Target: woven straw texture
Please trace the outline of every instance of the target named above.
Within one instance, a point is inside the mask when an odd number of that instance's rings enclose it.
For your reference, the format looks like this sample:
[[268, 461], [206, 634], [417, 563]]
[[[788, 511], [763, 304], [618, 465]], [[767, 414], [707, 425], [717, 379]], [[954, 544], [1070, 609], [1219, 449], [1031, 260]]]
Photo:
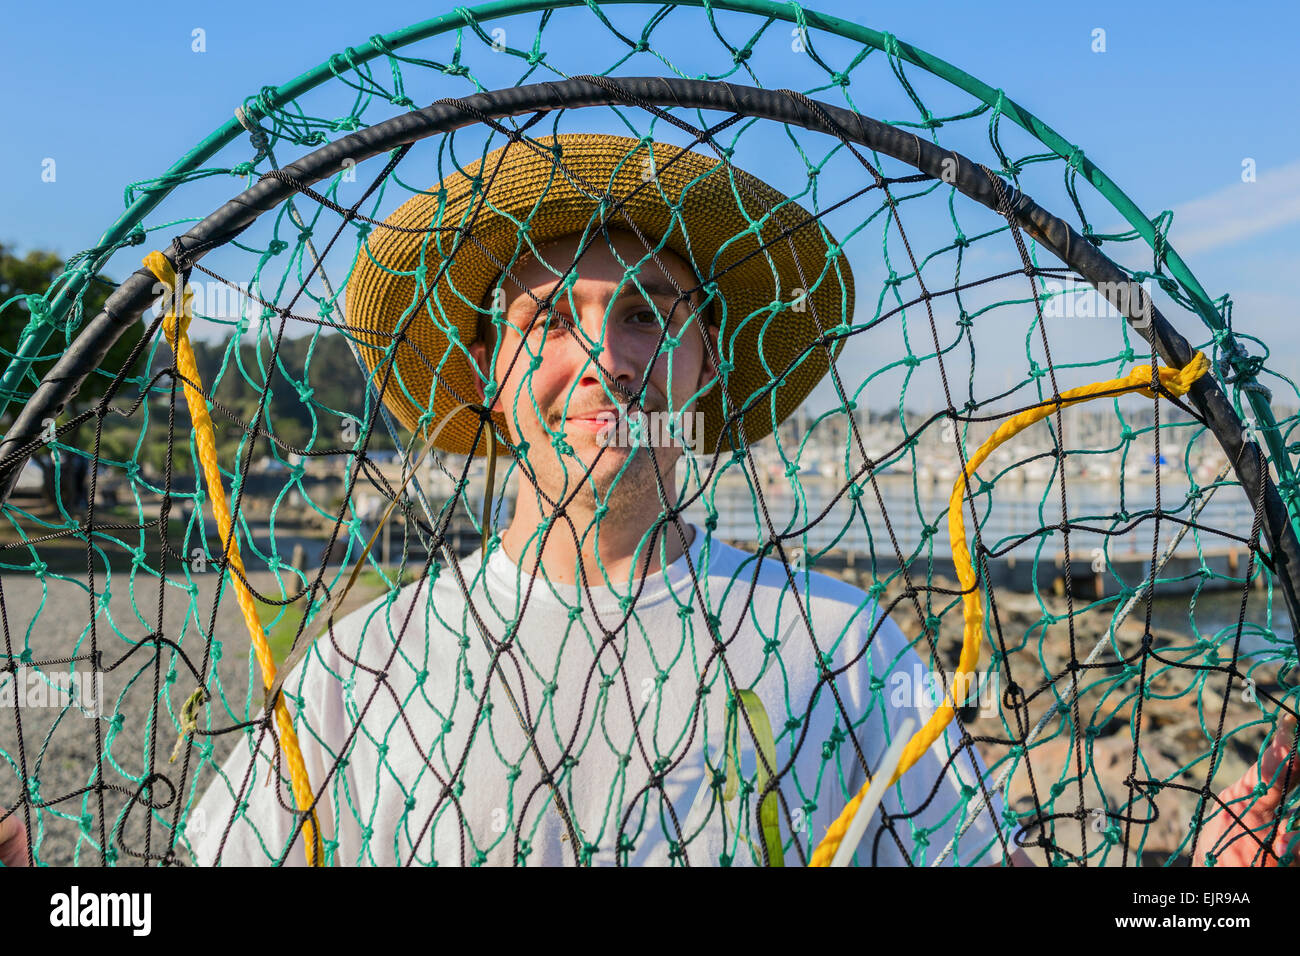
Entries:
[[[475, 339], [480, 305], [503, 271], [544, 244], [575, 232], [598, 237], [602, 226], [639, 232], [657, 250], [667, 247], [682, 257], [702, 280], [720, 327], [721, 381], [698, 400], [704, 416], [704, 450], [712, 455], [728, 420], [740, 418], [747, 444], [762, 438], [795, 409], [828, 370], [829, 353], [839, 354], [844, 338], [819, 346], [817, 336], [847, 325], [853, 309], [853, 281], [846, 259], [833, 238], [803, 207], [744, 171], [680, 147], [603, 134], [572, 134], [509, 144], [445, 178], [440, 186], [405, 202], [365, 241], [348, 284], [347, 315], [377, 382], [383, 381], [385, 352], [402, 329], [384, 396], [387, 405], [404, 427], [427, 436], [437, 431], [436, 447], [457, 454], [487, 454], [486, 440], [474, 446], [479, 414], [461, 404], [477, 402], [479, 375], [466, 346]], [[722, 438], [723, 449], [742, 447], [737, 434]], [[505, 414], [493, 414], [501, 436], [508, 435]], [[529, 356], [523, 355], [515, 367], [527, 371]]]

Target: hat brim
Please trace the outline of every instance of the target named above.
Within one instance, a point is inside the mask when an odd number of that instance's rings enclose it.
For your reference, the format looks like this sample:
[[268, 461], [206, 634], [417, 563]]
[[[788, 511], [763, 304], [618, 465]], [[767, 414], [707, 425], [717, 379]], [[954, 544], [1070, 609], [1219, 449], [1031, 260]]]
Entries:
[[[719, 329], [720, 380], [696, 402], [704, 423], [702, 452], [712, 455], [730, 418], [722, 449], [739, 448], [765, 437], [806, 398], [844, 345], [842, 335], [816, 345], [819, 336], [847, 329], [853, 310], [853, 279], [844, 253], [823, 226], [800, 205], [743, 170], [680, 147], [603, 134], [564, 134], [530, 142], [514, 142], [445, 177], [438, 189], [412, 197], [385, 220], [390, 227], [367, 235], [347, 285], [346, 313], [377, 384], [385, 380], [384, 401], [403, 426], [453, 454], [487, 454], [487, 440], [479, 440], [478, 373], [467, 346], [476, 339], [481, 304], [506, 267], [546, 243], [571, 234], [634, 226], [656, 249], [668, 247], [691, 266], [709, 294]], [[391, 371], [381, 367], [399, 329]], [[502, 435], [509, 435], [504, 414], [493, 414]]]

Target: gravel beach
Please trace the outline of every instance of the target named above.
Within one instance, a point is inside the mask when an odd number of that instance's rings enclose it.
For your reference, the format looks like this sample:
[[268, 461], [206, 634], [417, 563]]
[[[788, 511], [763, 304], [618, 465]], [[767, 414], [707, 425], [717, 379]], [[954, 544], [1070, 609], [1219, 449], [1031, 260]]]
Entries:
[[[196, 774], [197, 748], [190, 762], [168, 762], [178, 738], [180, 709], [197, 685], [188, 667], [171, 647], [148, 643], [127, 654], [157, 627], [158, 581], [138, 575], [133, 609], [130, 575], [116, 570], [99, 616], [96, 635], [104, 667], [102, 716], [88, 717], [67, 701], [27, 699], [22, 709], [0, 708], [0, 748], [11, 760], [0, 764], [0, 800], [7, 809], [19, 800], [20, 761], [40, 785], [32, 799], [48, 804], [35, 838], [40, 863], [63, 865], [139, 865], [168, 854], [175, 808], [191, 806], [214, 775], [209, 764]], [[1059, 714], [1031, 746], [1032, 785], [1023, 759], [1007, 784], [1007, 804], [1028, 822], [1038, 801], [1050, 813], [1080, 813], [1095, 824], [1097, 808], [1122, 808], [1131, 797], [1125, 783], [1133, 750], [1132, 701], [1137, 679], [1108, 680], [1096, 670], [1080, 701], [1080, 720], [1091, 729], [1084, 743], [1085, 786], [1074, 783], [1077, 750]], [[1191, 668], [1149, 669], [1150, 696], [1144, 703], [1138, 779], [1160, 779], [1199, 788], [1204, 785], [1224, 686], [1222, 674], [1199, 680]], [[59, 578], [10, 575], [1, 578], [8, 633], [15, 655], [27, 650], [31, 663], [45, 662], [42, 674], [89, 674], [89, 659], [66, 663], [70, 655], [90, 655], [89, 600], [85, 585]], [[1031, 595], [999, 595], [999, 616], [1012, 653], [1012, 673], [1028, 693], [1039, 692], [1030, 707], [1032, 726], [1053, 703], [1043, 675], [1061, 675], [1069, 659], [1070, 628], [1059, 620], [1041, 631], [1044, 611]], [[215, 669], [227, 699], [211, 701], [200, 713], [199, 727], [228, 728], [261, 709], [248, 692], [261, 681], [249, 658], [249, 639], [231, 591], [227, 590], [217, 615]], [[1152, 825], [1132, 828], [1130, 851], [1141, 841], [1144, 863], [1185, 862], [1187, 829], [1195, 814], [1196, 794], [1168, 787], [1130, 814], [1139, 820], [1159, 811]], [[161, 632], [179, 645], [195, 668], [202, 665], [217, 575], [197, 575], [194, 602], [182, 588], [167, 587]], [[1253, 758], [1264, 733], [1260, 707], [1239, 686], [1227, 698], [1226, 729], [1257, 722], [1221, 746], [1213, 782], [1216, 789], [1236, 779]], [[1014, 717], [999, 689], [967, 723], [988, 765], [1007, 760]], [[1121, 827], [1088, 829], [1071, 818], [1053, 823], [1053, 839], [1067, 854], [1108, 839], [1114, 851], [1092, 864], [1118, 865]], [[1105, 632], [1110, 612], [1077, 615], [1073, 632], [1077, 655], [1082, 658]], [[962, 639], [959, 608], [943, 615], [937, 645], [955, 651]], [[1120, 645], [1128, 655], [1141, 646], [1141, 609], [1119, 630]], [[892, 612], [909, 637], [921, 632], [914, 613], [905, 601]], [[1156, 630], [1156, 650], [1189, 646], [1186, 634]], [[1261, 693], [1278, 693], [1275, 663], [1255, 671]], [[211, 736], [214, 759], [222, 762], [241, 734]], [[95, 778], [97, 748], [106, 782], [101, 813], [98, 794], [86, 791]], [[281, 593], [273, 576], [252, 577], [254, 588], [269, 596]], [[153, 813], [147, 812], [141, 786], [151, 773], [164, 775], [152, 788]], [[176, 841], [171, 862], [190, 863], [183, 841]], [[345, 612], [374, 596], [358, 589], [349, 599]], [[1184, 605], [1163, 607], [1157, 617], [1175, 621]], [[100, 853], [101, 825], [108, 835], [107, 854]], [[938, 595], [935, 611], [952, 598]], [[1116, 663], [1109, 649], [1101, 659]], [[1274, 661], [1287, 650], [1279, 643]]]
[[[97, 745], [104, 757], [103, 825], [108, 834], [108, 861], [117, 865], [138, 865], [167, 853], [175, 805], [193, 804], [214, 775], [207, 764], [196, 776], [197, 748], [186, 769], [184, 747], [175, 763], [168, 762], [178, 739], [180, 709], [198, 685], [188, 666], [171, 647], [148, 643], [127, 654], [158, 627], [158, 580], [140, 574], [133, 585], [128, 574], [115, 571], [95, 631], [104, 668], [102, 716], [88, 716], [72, 702], [27, 680], [27, 706], [0, 708], [0, 749], [14, 761], [0, 764], [0, 801], [7, 810], [19, 800], [19, 760], [26, 760], [27, 775], [40, 780], [34, 800], [50, 803], [35, 840], [39, 862], [54, 865], [101, 865], [98, 795], [84, 790], [95, 780]], [[33, 664], [90, 654], [89, 599], [85, 584], [57, 578], [7, 575], [0, 581], [14, 655], [28, 649]], [[228, 727], [260, 710], [260, 696], [247, 712], [249, 683], [260, 688], [260, 676], [250, 664], [248, 634], [229, 585], [220, 603], [214, 636], [221, 649], [214, 666], [227, 701], [213, 700], [205, 710], [215, 727]], [[168, 585], [163, 602], [162, 635], [179, 645], [194, 668], [201, 668], [218, 576], [197, 574], [194, 603], [183, 589]], [[92, 684], [90, 659], [39, 667], [42, 674], [77, 674], [88, 697]], [[219, 763], [230, 753], [240, 733], [213, 735], [214, 757]], [[257, 592], [278, 596], [281, 592], [272, 574], [249, 576]], [[166, 776], [153, 787], [152, 800], [159, 808], [148, 814], [140, 787], [151, 773]], [[190, 863], [189, 853], [178, 842], [174, 862]], [[18, 722], [22, 727], [22, 748], [18, 748]]]

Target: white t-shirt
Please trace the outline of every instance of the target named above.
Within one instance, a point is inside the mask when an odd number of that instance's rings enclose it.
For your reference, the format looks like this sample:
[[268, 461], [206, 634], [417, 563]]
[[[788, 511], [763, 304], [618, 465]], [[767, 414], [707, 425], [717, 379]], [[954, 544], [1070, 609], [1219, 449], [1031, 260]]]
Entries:
[[[752, 737], [728, 687], [754, 691], [770, 724], [783, 804], [777, 813], [785, 865], [800, 865], [796, 839], [806, 858], [866, 777], [829, 684], [820, 683], [813, 644], [782, 563], [736, 550], [695, 527], [689, 551], [639, 590], [589, 580], [590, 590], [524, 577], [502, 550], [460, 561], [470, 605], [452, 568], [369, 603], [323, 634], [284, 685], [313, 788], [328, 861], [336, 865], [572, 865], [576, 858], [594, 865], [762, 865], [763, 829], [756, 819], [759, 766]], [[915, 694], [890, 692], [890, 674], [921, 674], [920, 659], [888, 617], [870, 637], [881, 610], [866, 592], [826, 575], [794, 571], [797, 590], [864, 758], [873, 772], [904, 717], [923, 723], [931, 708]], [[251, 779], [244, 781], [260, 727], [245, 734], [191, 817], [186, 834], [201, 865], [305, 864], [302, 833], [285, 855], [296, 821], [284, 768], [277, 786], [264, 786], [274, 745], [265, 733]], [[955, 723], [887, 795], [882, 808], [895, 819], [885, 833], [879, 811], [859, 846], [859, 865], [932, 862], [979, 804], [971, 749], [961, 752]], [[997, 800], [959, 839], [953, 854], [964, 864], [1002, 860], [994, 822], [1002, 817]], [[520, 624], [497, 658], [501, 671], [490, 679], [485, 630], [497, 648], [516, 617]], [[535, 752], [500, 682], [502, 673], [534, 734]], [[725, 652], [717, 655], [702, 606], [714, 617]], [[553, 793], [562, 801], [579, 845], [576, 849]], [[247, 809], [230, 822], [240, 788]], [[728, 749], [739, 756], [739, 773], [727, 762]]]

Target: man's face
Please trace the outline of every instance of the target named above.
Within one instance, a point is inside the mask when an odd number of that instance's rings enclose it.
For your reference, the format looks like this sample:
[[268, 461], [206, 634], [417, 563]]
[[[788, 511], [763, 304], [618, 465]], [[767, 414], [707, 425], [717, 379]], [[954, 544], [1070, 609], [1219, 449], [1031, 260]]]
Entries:
[[[692, 414], [689, 404], [713, 378], [695, 309], [703, 297], [679, 298], [680, 293], [699, 284], [688, 264], [668, 250], [642, 264], [633, 281], [620, 259], [632, 268], [647, 254], [641, 241], [628, 233], [611, 231], [612, 246], [601, 236], [591, 243], [578, 265], [571, 292], [562, 288], [556, 273], [564, 273], [580, 248], [579, 236], [568, 236], [539, 250], [551, 269], [531, 257], [521, 259], [513, 271], [518, 284], [508, 277], [503, 281], [505, 318], [493, 379], [499, 388], [492, 409], [504, 412], [514, 442], [528, 441], [527, 460], [543, 492], [560, 501], [581, 485], [580, 500], [591, 501], [591, 491], [603, 501], [630, 456], [633, 460], [618, 481], [619, 494], [651, 495], [647, 504], [657, 513], [656, 463], [670, 492], [674, 467], [685, 440], [668, 438], [666, 412]], [[639, 406], [647, 416], [649, 447], [636, 447], [631, 428], [617, 428], [620, 417], [629, 423], [639, 418], [625, 403], [638, 393], [649, 366], [649, 378]], [[478, 341], [469, 347], [485, 376], [491, 355], [486, 344]], [[678, 345], [659, 347], [665, 321]], [[573, 454], [556, 449], [553, 440], [561, 434]], [[716, 351], [716, 327], [708, 330]]]

